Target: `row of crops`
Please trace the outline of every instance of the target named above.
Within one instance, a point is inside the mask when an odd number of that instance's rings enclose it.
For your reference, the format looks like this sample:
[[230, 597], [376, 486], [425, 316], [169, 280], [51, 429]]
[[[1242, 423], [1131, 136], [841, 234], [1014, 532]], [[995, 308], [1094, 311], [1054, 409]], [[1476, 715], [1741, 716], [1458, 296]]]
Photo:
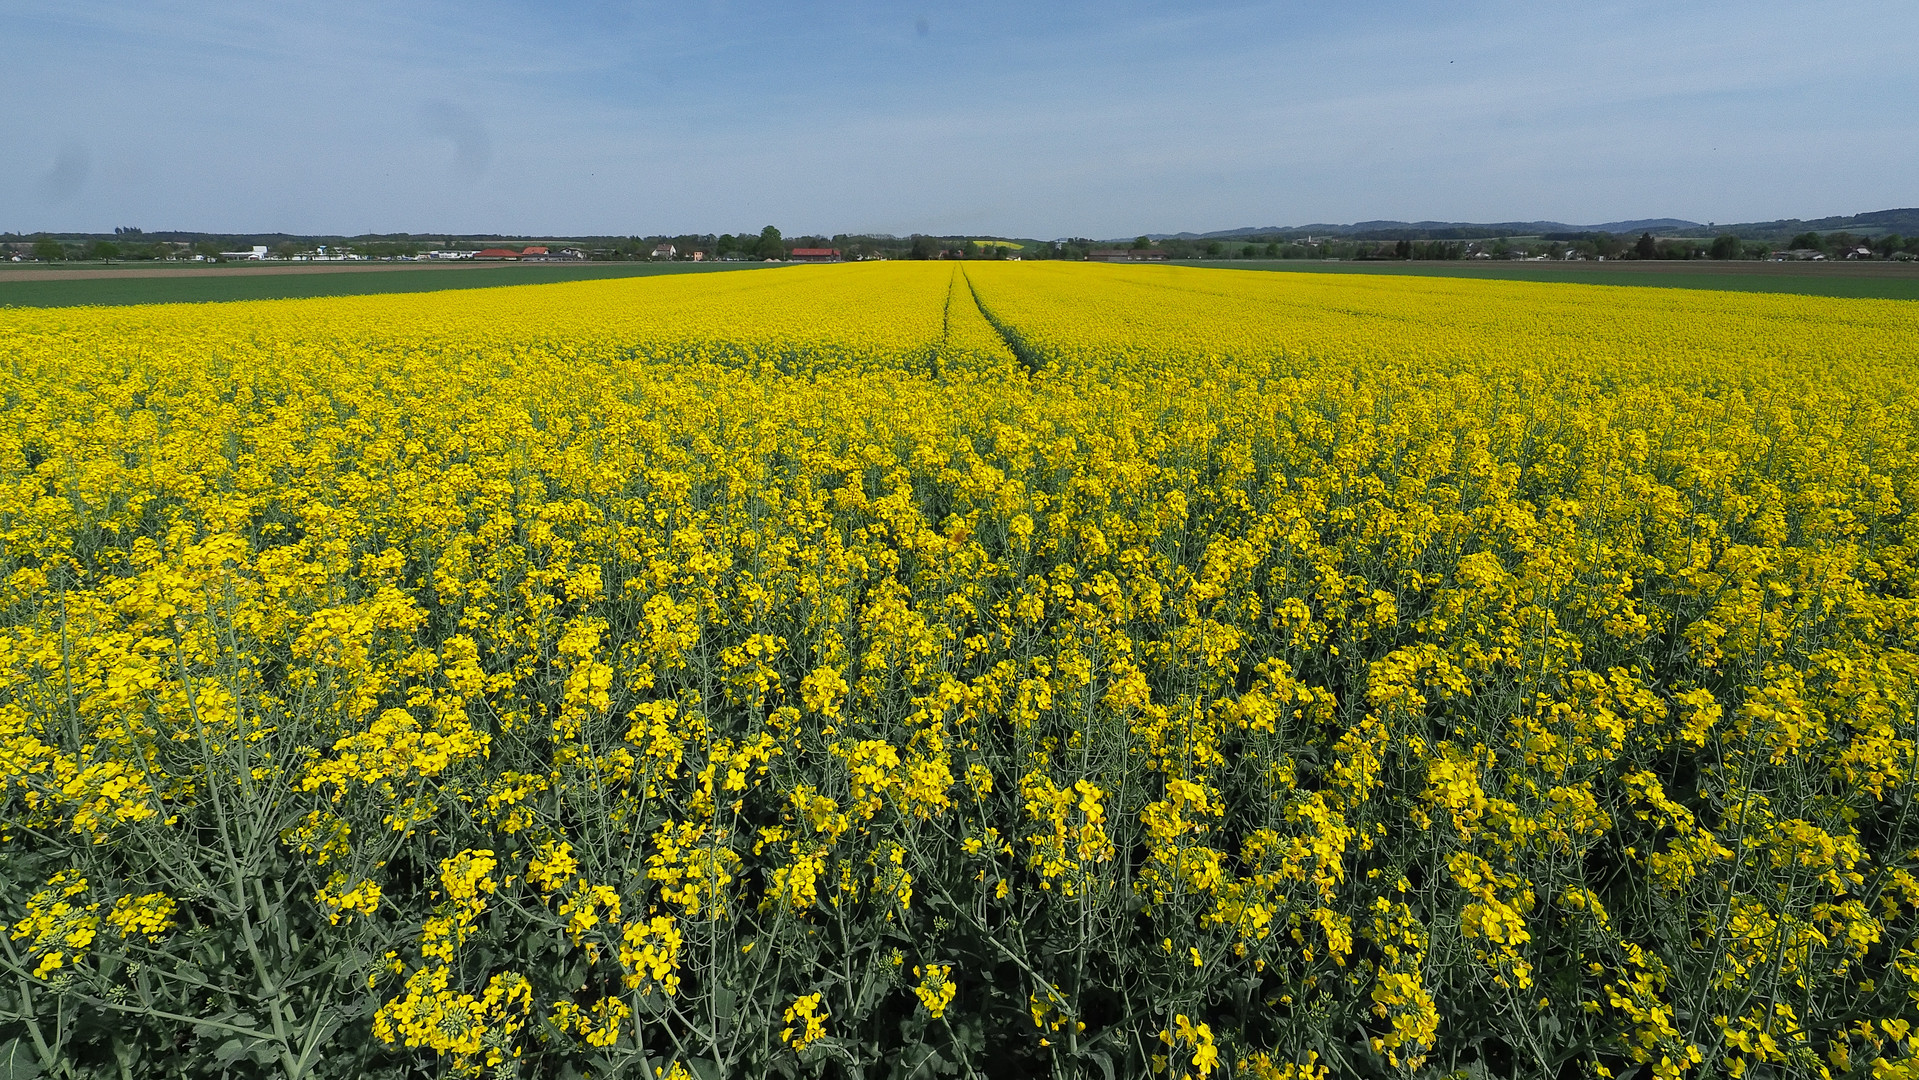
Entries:
[[1919, 1076], [1919, 746], [1915, 746], [1919, 309], [1903, 302], [1151, 267], [867, 264], [391, 297], [0, 313], [0, 1066], [8, 1076], [1256, 1077]]

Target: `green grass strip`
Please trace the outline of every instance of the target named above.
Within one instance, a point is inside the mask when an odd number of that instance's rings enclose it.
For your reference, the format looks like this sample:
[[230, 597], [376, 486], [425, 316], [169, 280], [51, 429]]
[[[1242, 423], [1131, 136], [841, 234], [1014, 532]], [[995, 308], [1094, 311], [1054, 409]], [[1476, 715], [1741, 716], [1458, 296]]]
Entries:
[[70, 280], [9, 280], [6, 271], [0, 271], [0, 307], [50, 307], [230, 301], [425, 292], [761, 267], [764, 263], [591, 264], [586, 266], [509, 264], [483, 268], [445, 267], [385, 270], [348, 270], [297, 274], [268, 271], [242, 275], [213, 275], [189, 267], [147, 277], [77, 278]]
[[1180, 263], [1210, 268], [1321, 273], [1362, 273], [1695, 289], [1763, 293], [1786, 293], [1836, 297], [1919, 300], [1919, 269], [1901, 264], [1872, 264], [1857, 267], [1845, 264], [1793, 263], [1734, 264], [1751, 268], [1734, 271], [1664, 269], [1648, 269], [1644, 263], [1602, 264], [1590, 263], [1556, 263], [1453, 264], [1441, 262], [1336, 262], [1297, 260], [1206, 260]]

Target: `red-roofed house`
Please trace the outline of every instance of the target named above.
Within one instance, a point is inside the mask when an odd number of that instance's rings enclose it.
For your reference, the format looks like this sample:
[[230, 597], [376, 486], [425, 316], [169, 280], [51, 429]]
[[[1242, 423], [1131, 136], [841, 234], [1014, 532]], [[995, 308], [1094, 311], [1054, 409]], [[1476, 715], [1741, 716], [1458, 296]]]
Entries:
[[521, 253], [510, 249], [498, 248], [488, 248], [475, 253], [472, 257], [477, 260], [516, 260], [520, 258]]
[[834, 262], [841, 261], [841, 253], [838, 249], [828, 248], [794, 248], [790, 256], [793, 261], [806, 262]]

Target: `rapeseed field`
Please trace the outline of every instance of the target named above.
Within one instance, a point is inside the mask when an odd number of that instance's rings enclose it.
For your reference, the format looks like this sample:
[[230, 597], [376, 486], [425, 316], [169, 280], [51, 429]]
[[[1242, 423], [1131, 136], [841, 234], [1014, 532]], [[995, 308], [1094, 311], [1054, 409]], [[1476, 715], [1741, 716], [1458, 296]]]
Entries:
[[0, 313], [0, 1070], [13, 1076], [1252, 1077], [1917, 1077], [1919, 1004], [1919, 518], [1919, 306], [1898, 302], [1473, 281], [1052, 264], [914, 262], [332, 300]]

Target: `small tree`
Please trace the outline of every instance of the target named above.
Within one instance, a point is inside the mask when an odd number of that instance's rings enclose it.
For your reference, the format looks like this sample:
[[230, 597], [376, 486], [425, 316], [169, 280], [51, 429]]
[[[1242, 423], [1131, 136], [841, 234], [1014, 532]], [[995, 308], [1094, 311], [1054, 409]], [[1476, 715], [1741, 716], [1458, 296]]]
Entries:
[[1742, 243], [1737, 236], [1730, 234], [1724, 234], [1715, 239], [1710, 248], [1710, 257], [1716, 260], [1727, 260], [1741, 257], [1742, 251]]
[[765, 260], [784, 260], [788, 255], [780, 230], [769, 224], [761, 232], [756, 251], [758, 257]]
[[101, 240], [95, 242], [90, 246], [89, 253], [91, 257], [109, 263], [120, 255], [120, 250], [117, 244], [109, 241]]
[[1145, 235], [1140, 235], [1135, 238], [1132, 245], [1133, 250], [1146, 250], [1151, 248], [1152, 244], [1150, 239]]
[[64, 246], [54, 239], [42, 237], [34, 242], [32, 250], [35, 259], [48, 262], [64, 260], [66, 253]]
[[1634, 246], [1635, 256], [1640, 259], [1652, 259], [1657, 257], [1658, 253], [1657, 243], [1649, 232], [1644, 232]]

